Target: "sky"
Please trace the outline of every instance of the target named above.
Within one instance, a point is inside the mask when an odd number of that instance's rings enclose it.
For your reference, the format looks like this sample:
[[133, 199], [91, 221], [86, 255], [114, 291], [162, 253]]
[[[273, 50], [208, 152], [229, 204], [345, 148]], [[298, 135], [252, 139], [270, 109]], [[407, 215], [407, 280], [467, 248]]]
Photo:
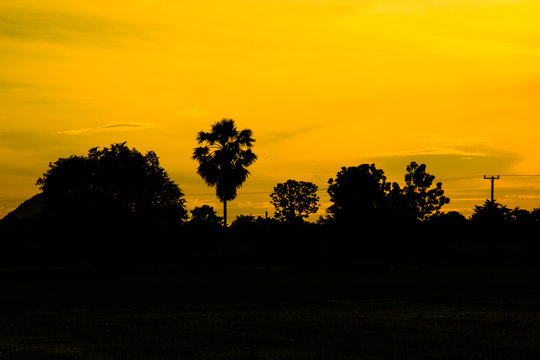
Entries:
[[467, 216], [490, 196], [490, 183], [482, 175], [503, 175], [495, 183], [495, 199], [509, 207], [540, 208], [540, 177], [504, 175], [540, 175], [540, 152], [538, 148], [540, 97], [540, 2], [533, 0], [194, 0], [104, 0], [82, 1], [52, 0], [0, 0], [0, 218], [39, 191], [35, 183], [54, 160], [123, 141], [142, 152], [154, 150], [166, 171], [185, 193], [188, 209], [208, 203], [222, 213], [213, 188], [207, 187], [196, 173], [197, 165], [191, 158], [197, 132], [222, 119], [234, 119], [239, 129], [251, 128], [256, 142], [253, 150], [259, 157], [237, 199], [228, 204], [229, 216], [273, 214], [269, 195], [276, 184], [291, 179], [317, 183], [322, 204], [319, 215], [329, 206], [327, 183], [342, 167], [373, 163], [385, 172], [388, 180], [403, 184], [406, 165], [412, 161], [425, 163], [452, 201], [442, 209], [459, 211]]

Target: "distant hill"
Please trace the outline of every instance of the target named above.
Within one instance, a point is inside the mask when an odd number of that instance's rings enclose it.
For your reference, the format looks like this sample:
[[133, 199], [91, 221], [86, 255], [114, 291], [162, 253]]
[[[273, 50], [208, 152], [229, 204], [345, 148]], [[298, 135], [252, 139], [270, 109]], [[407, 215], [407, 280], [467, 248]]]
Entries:
[[6, 215], [2, 220], [9, 219], [14, 219], [21, 220], [28, 219], [35, 215], [39, 214], [43, 211], [44, 205], [44, 199], [43, 192], [35, 195], [29, 199], [20, 204], [17, 208]]

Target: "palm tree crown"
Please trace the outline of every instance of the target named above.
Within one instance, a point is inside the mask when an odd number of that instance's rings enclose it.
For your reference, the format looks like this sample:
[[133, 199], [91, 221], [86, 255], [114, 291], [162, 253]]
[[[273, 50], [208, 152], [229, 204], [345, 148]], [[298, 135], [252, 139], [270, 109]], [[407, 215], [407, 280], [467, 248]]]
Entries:
[[226, 202], [235, 199], [237, 195], [237, 190], [246, 180], [250, 173], [246, 168], [256, 161], [257, 157], [251, 149], [255, 140], [252, 136], [252, 132], [249, 128], [238, 132], [233, 119], [224, 119], [212, 125], [210, 132], [200, 131], [197, 136], [197, 141], [200, 146], [194, 149], [192, 158], [200, 163], [196, 171], [209, 186], [216, 186], [216, 196], [225, 204], [224, 212], [226, 212]]

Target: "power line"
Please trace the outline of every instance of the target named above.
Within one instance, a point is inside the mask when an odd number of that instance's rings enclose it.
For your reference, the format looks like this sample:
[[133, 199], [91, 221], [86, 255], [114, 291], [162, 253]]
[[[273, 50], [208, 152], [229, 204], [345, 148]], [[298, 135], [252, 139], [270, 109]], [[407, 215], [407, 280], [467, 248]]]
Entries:
[[[440, 181], [453, 181], [466, 180], [478, 178], [482, 178], [482, 175], [469, 175], [471, 176], [451, 177], [452, 178], [434, 179]], [[501, 174], [500, 177], [540, 177], [540, 174]], [[241, 192], [237, 195], [248, 195], [267, 194], [271, 194], [273, 191], [256, 191], [252, 192]], [[187, 193], [189, 194], [184, 194], [184, 196], [215, 196], [215, 193]], [[316, 192], [325, 192], [328, 190], [324, 188], [319, 188]]]
[[[271, 192], [269, 191], [260, 191], [258, 192], [242, 192], [237, 194], [240, 195], [245, 195], [264, 194], [271, 194]], [[214, 196], [217, 194], [213, 193], [191, 193], [187, 194], [184, 194], [184, 196]], [[317, 192], [325, 192], [328, 190], [324, 189], [318, 189]]]
[[[477, 178], [481, 178], [483, 176], [481, 175], [473, 175], [469, 176], [455, 177], [449, 178], [437, 179], [435, 180], [444, 181], [450, 181], [465, 180]], [[500, 177], [540, 177], [540, 174], [501, 174]]]
[[[183, 194], [186, 196], [203, 196], [210, 195], [214, 196], [217, 194], [213, 193], [197, 193], [193, 194]], [[262, 194], [267, 194], [270, 192], [264, 192], [260, 191], [262, 192], [246, 192], [238, 193], [238, 195], [245, 195]]]
[[540, 177], [540, 174], [504, 174], [502, 175], [499, 176], [514, 177]]
[[479, 175], [474, 175], [470, 176], [456, 177], [440, 179], [436, 179], [434, 180], [445, 181], [451, 181], [462, 180], [466, 180], [475, 178], [479, 178], [481, 176]]

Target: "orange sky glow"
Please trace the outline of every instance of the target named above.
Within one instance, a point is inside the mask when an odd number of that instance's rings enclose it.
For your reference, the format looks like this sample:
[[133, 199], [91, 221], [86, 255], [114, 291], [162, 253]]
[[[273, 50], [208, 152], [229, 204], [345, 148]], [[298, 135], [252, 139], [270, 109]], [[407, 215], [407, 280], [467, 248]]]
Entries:
[[402, 184], [406, 165], [413, 160], [424, 164], [441, 182], [451, 201], [443, 210], [457, 210], [467, 216], [490, 195], [490, 184], [482, 175], [503, 175], [496, 183], [495, 198], [505, 205], [530, 209], [540, 207], [540, 177], [504, 176], [540, 174], [539, 136], [540, 132], [540, 1], [503, 0], [398, 0], [120, 0], [114, 1], [0, 0], [0, 218], [40, 190], [34, 185], [51, 161], [74, 154], [86, 154], [88, 148], [122, 142], [143, 152], [155, 150], [162, 165], [186, 195], [188, 209], [207, 203], [222, 212], [220, 203], [196, 173], [196, 164], [191, 158], [197, 132], [224, 118], [234, 118], [239, 128], [251, 128], [256, 140], [254, 151], [259, 157], [237, 199], [229, 204], [230, 220], [240, 214], [273, 214], [269, 195], [276, 184], [291, 179], [315, 182], [319, 187], [322, 204], [319, 216], [329, 204], [326, 182], [343, 167], [371, 163], [384, 170], [389, 180]]

